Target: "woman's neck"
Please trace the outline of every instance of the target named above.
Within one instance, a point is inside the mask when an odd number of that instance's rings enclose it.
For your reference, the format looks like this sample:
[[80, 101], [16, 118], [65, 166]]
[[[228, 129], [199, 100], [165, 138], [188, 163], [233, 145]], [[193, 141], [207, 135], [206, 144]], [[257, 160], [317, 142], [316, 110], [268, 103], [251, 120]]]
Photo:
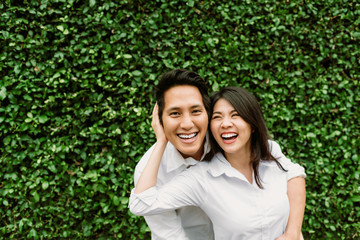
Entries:
[[251, 151], [241, 151], [243, 152], [233, 153], [226, 153], [225, 151], [225, 157], [230, 164], [234, 168], [244, 175], [251, 184], [252, 184], [253, 180], [253, 168], [251, 162]]

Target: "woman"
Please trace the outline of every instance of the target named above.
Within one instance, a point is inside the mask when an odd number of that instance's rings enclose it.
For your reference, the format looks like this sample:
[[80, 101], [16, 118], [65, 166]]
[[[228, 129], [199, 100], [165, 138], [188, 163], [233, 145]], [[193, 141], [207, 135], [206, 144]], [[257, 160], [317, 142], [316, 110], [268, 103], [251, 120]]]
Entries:
[[289, 201], [287, 195], [287, 182], [290, 177], [274, 155], [281, 149], [275, 142], [269, 140], [269, 136], [261, 110], [254, 96], [244, 89], [233, 87], [226, 87], [212, 96], [212, 111], [210, 126], [213, 142], [214, 157], [208, 162], [202, 162], [182, 173], [160, 189], [156, 189], [156, 176], [162, 153], [167, 140], [156, 118], [157, 114], [152, 114], [155, 120], [152, 124], [157, 136], [157, 143], [151, 157], [155, 161], [149, 161], [147, 166], [131, 195], [129, 207], [134, 214], [141, 215], [157, 214], [167, 210], [192, 205], [201, 207], [212, 221], [216, 239], [276, 239], [284, 235], [289, 214]]

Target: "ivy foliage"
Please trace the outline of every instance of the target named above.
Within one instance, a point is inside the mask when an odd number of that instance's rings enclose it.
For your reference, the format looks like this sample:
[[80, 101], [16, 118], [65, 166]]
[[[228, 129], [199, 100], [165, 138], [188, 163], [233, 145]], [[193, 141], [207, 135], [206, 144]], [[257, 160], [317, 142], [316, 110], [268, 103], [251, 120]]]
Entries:
[[119, 1], [103, 0], [78, 1], [74, 0], [37, 0], [13, 1], [7, 0], [0, 3], [0, 48], [0, 206], [0, 239], [149, 239], [150, 235], [144, 220], [129, 213], [127, 208], [129, 193], [133, 185], [132, 177], [135, 165], [145, 151], [156, 140], [150, 125], [151, 110], [154, 103], [153, 89], [160, 74], [175, 68], [186, 68], [196, 71], [207, 80], [212, 91], [228, 85], [238, 85], [246, 88], [257, 96], [262, 106], [271, 133], [281, 145], [286, 155], [306, 168], [307, 176], [307, 201], [303, 227], [305, 239], [359, 239], [360, 220], [360, 166], [359, 162], [360, 130], [359, 98], [360, 60], [360, 4], [352, 0], [318, 1], [273, 1], [269, 0], [243, 1], [123, 0]]

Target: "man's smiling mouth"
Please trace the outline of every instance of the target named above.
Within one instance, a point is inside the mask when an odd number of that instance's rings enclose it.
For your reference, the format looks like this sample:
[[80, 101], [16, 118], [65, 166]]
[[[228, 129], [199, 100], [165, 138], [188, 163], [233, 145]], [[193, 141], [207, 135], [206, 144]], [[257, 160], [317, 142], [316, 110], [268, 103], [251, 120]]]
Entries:
[[197, 133], [185, 134], [178, 134], [179, 138], [184, 139], [190, 139], [196, 137], [198, 135], [198, 131]]

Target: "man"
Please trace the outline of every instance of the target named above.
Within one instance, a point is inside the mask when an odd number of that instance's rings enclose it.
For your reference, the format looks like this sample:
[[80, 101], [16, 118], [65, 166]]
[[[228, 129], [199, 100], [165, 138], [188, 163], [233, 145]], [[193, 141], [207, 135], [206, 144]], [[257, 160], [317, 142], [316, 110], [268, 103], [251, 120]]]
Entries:
[[[160, 165], [156, 186], [159, 187], [168, 182], [175, 176], [189, 167], [204, 159], [210, 150], [210, 145], [207, 130], [209, 119], [209, 108], [210, 102], [205, 81], [195, 72], [180, 69], [176, 69], [162, 75], [156, 90], [156, 98], [159, 110], [159, 118], [168, 141]], [[191, 240], [214, 239], [212, 223], [203, 211], [197, 207], [184, 207], [174, 211], [152, 216], [144, 217], [151, 231], [153, 240], [168, 239], [187, 239]], [[303, 178], [297, 178], [305, 172], [302, 167], [287, 160], [288, 164], [284, 164], [292, 178], [288, 183], [288, 192], [291, 209], [286, 233], [280, 238], [298, 239], [300, 235], [301, 227], [305, 204], [305, 183]], [[134, 176], [136, 184], [155, 146], [152, 146], [145, 154], [136, 167]], [[281, 158], [286, 158], [282, 154]]]

